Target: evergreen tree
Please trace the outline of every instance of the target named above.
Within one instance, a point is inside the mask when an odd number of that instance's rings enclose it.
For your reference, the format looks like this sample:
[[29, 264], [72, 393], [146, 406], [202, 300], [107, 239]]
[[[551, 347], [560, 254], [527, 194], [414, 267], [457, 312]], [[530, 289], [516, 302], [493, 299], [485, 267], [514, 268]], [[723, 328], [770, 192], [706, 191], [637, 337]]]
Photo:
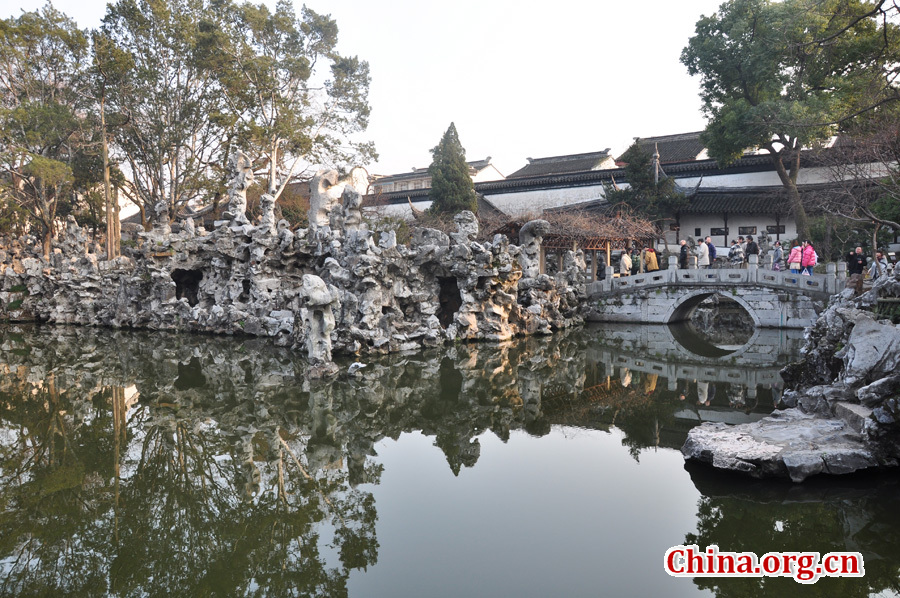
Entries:
[[629, 187], [622, 189], [607, 189], [605, 195], [610, 204], [624, 203], [640, 214], [653, 221], [660, 235], [664, 237], [665, 225], [671, 221], [678, 221], [681, 210], [688, 204], [688, 200], [677, 188], [673, 179], [664, 176], [657, 182], [655, 175], [655, 165], [651, 155], [636, 140], [620, 158], [626, 163], [624, 170]]
[[454, 214], [464, 210], [477, 211], [477, 204], [474, 184], [469, 174], [469, 169], [465, 156], [465, 151], [459, 140], [455, 124], [451, 124], [436, 147], [432, 149], [433, 159], [428, 171], [432, 181], [430, 195], [432, 204], [428, 211], [434, 214]]
[[84, 114], [89, 111], [85, 98], [82, 74], [88, 51], [88, 42], [84, 31], [78, 29], [74, 21], [55, 9], [48, 3], [43, 9], [0, 20], [0, 212], [9, 216], [27, 214], [40, 228], [44, 255], [49, 258], [52, 238], [60, 204], [71, 196], [73, 183], [72, 158], [90, 133], [83, 131], [85, 124]]

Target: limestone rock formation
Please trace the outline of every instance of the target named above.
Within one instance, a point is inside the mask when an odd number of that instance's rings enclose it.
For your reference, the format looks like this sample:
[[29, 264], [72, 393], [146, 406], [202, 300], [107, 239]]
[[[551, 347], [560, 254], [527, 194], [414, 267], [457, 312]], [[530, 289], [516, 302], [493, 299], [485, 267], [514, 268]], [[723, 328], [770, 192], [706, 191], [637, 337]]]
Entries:
[[332, 359], [332, 348], [331, 335], [335, 327], [335, 314], [340, 312], [339, 290], [333, 286], [327, 284], [318, 276], [307, 274], [302, 276], [302, 285], [299, 296], [300, 316], [305, 330], [307, 355], [311, 366], [310, 377], [315, 378], [336, 374], [338, 370]]
[[857, 297], [851, 288], [836, 296], [807, 334], [802, 360], [783, 369], [782, 376], [791, 388], [782, 395], [783, 407], [789, 408], [753, 424], [725, 427], [706, 424], [691, 430], [682, 451], [687, 459], [695, 459], [720, 468], [741, 471], [757, 476], [786, 476], [797, 482], [817, 473], [840, 474], [873, 467], [895, 467], [900, 460], [900, 327], [882, 314], [884, 306], [893, 305], [900, 296], [900, 271], [892, 275], [879, 278], [869, 292]]
[[[351, 189], [360, 195], [365, 194], [368, 186], [368, 180], [364, 169], [357, 167], [352, 169], [348, 175], [342, 178], [336, 170], [320, 171], [310, 180], [310, 199], [309, 222], [312, 228], [331, 226], [334, 217], [342, 219], [342, 199], [345, 189]], [[338, 221], [333, 228], [343, 228]]]
[[247, 201], [246, 193], [254, 180], [254, 174], [250, 158], [240, 150], [236, 150], [229, 158], [227, 165], [229, 180], [228, 190], [229, 200], [228, 210], [224, 214], [232, 226], [241, 226], [249, 223], [246, 214]]
[[[525, 224], [524, 249], [498, 234], [489, 242], [477, 242], [478, 224], [472, 212], [464, 212], [456, 216], [457, 230], [449, 235], [433, 229], [414, 229], [408, 244], [399, 243], [395, 230], [370, 231], [360, 209], [360, 186], [365, 184], [365, 171], [356, 168], [343, 180], [334, 173], [320, 173], [311, 183], [310, 228], [292, 231], [286, 221], [275, 222], [269, 201], [263, 196], [263, 219], [257, 228], [248, 224], [241, 205], [253, 174], [246, 156], [234, 154], [229, 219], [207, 234], [144, 234], [138, 247], [125, 247], [125, 256], [107, 262], [76, 225], [68, 228], [48, 262], [41, 255], [41, 243], [33, 237], [0, 238], [0, 318], [18, 321], [32, 320], [98, 326], [190, 331], [268, 337], [277, 345], [303, 350], [329, 374], [331, 351], [346, 354], [384, 353], [416, 350], [454, 340], [505, 340], [518, 335], [544, 333], [581, 323], [580, 300], [584, 294], [583, 256], [576, 252], [566, 256], [564, 270], [555, 277], [540, 274], [540, 243], [549, 226], [541, 221]], [[529, 276], [523, 278], [522, 253], [526, 253]]]

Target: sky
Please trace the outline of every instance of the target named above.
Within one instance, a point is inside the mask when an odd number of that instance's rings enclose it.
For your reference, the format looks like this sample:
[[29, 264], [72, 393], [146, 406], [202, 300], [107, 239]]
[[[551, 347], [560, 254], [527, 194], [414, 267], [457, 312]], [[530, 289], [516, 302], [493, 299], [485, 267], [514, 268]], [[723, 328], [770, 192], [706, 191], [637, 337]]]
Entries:
[[[365, 139], [375, 142], [379, 161], [366, 167], [371, 174], [393, 174], [429, 166], [432, 149], [453, 121], [469, 161], [488, 158], [505, 176], [527, 164], [527, 159], [610, 149], [617, 156], [636, 138], [703, 130], [705, 122], [700, 110], [699, 77], [690, 77], [678, 58], [701, 16], [714, 13], [723, 0], [644, 0], [640, 2], [555, 0], [540, 2], [529, 0], [457, 0], [448, 3], [417, 0], [306, 0], [307, 7], [334, 18], [339, 28], [338, 51], [369, 61], [371, 77], [369, 100], [372, 112]], [[54, 6], [74, 19], [82, 29], [99, 27], [106, 3], [93, 0], [55, 0]], [[42, 7], [45, 0], [14, 0], [0, 10], [3, 18]], [[264, 0], [272, 8], [276, 0]], [[298, 13], [303, 2], [295, 1]]]

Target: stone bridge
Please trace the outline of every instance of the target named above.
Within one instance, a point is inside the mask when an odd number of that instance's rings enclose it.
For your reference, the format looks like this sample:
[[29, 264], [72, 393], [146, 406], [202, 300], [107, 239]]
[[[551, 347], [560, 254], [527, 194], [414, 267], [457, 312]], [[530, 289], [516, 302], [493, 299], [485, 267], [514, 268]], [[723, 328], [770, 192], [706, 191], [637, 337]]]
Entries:
[[827, 264], [827, 273], [808, 276], [759, 268], [755, 256], [751, 256], [751, 263], [744, 269], [676, 269], [674, 256], [670, 258], [669, 269], [620, 278], [608, 278], [587, 285], [589, 312], [587, 318], [592, 321], [657, 323], [664, 324], [687, 320], [700, 303], [716, 294], [737, 302], [749, 315], [757, 328], [804, 328], [813, 324], [830, 297], [843, 288], [843, 276], [839, 276], [837, 264]]

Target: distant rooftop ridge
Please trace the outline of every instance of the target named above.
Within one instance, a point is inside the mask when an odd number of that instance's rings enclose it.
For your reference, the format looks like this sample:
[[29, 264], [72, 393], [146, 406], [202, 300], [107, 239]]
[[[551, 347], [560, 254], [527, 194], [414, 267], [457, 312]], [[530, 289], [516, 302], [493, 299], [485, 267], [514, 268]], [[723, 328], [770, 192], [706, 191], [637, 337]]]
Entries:
[[553, 162], [558, 162], [578, 160], [594, 157], [603, 157], [608, 156], [611, 148], [606, 148], [606, 149], [598, 151], [584, 153], [556, 156], [537, 158], [527, 158], [528, 164], [541, 164]]
[[[407, 178], [417, 178], [427, 174], [429, 167], [412, 167], [409, 172], [378, 176], [376, 178], [382, 182]], [[491, 165], [492, 156], [488, 156], [484, 159], [471, 161], [466, 161], [471, 171], [478, 172]]]

